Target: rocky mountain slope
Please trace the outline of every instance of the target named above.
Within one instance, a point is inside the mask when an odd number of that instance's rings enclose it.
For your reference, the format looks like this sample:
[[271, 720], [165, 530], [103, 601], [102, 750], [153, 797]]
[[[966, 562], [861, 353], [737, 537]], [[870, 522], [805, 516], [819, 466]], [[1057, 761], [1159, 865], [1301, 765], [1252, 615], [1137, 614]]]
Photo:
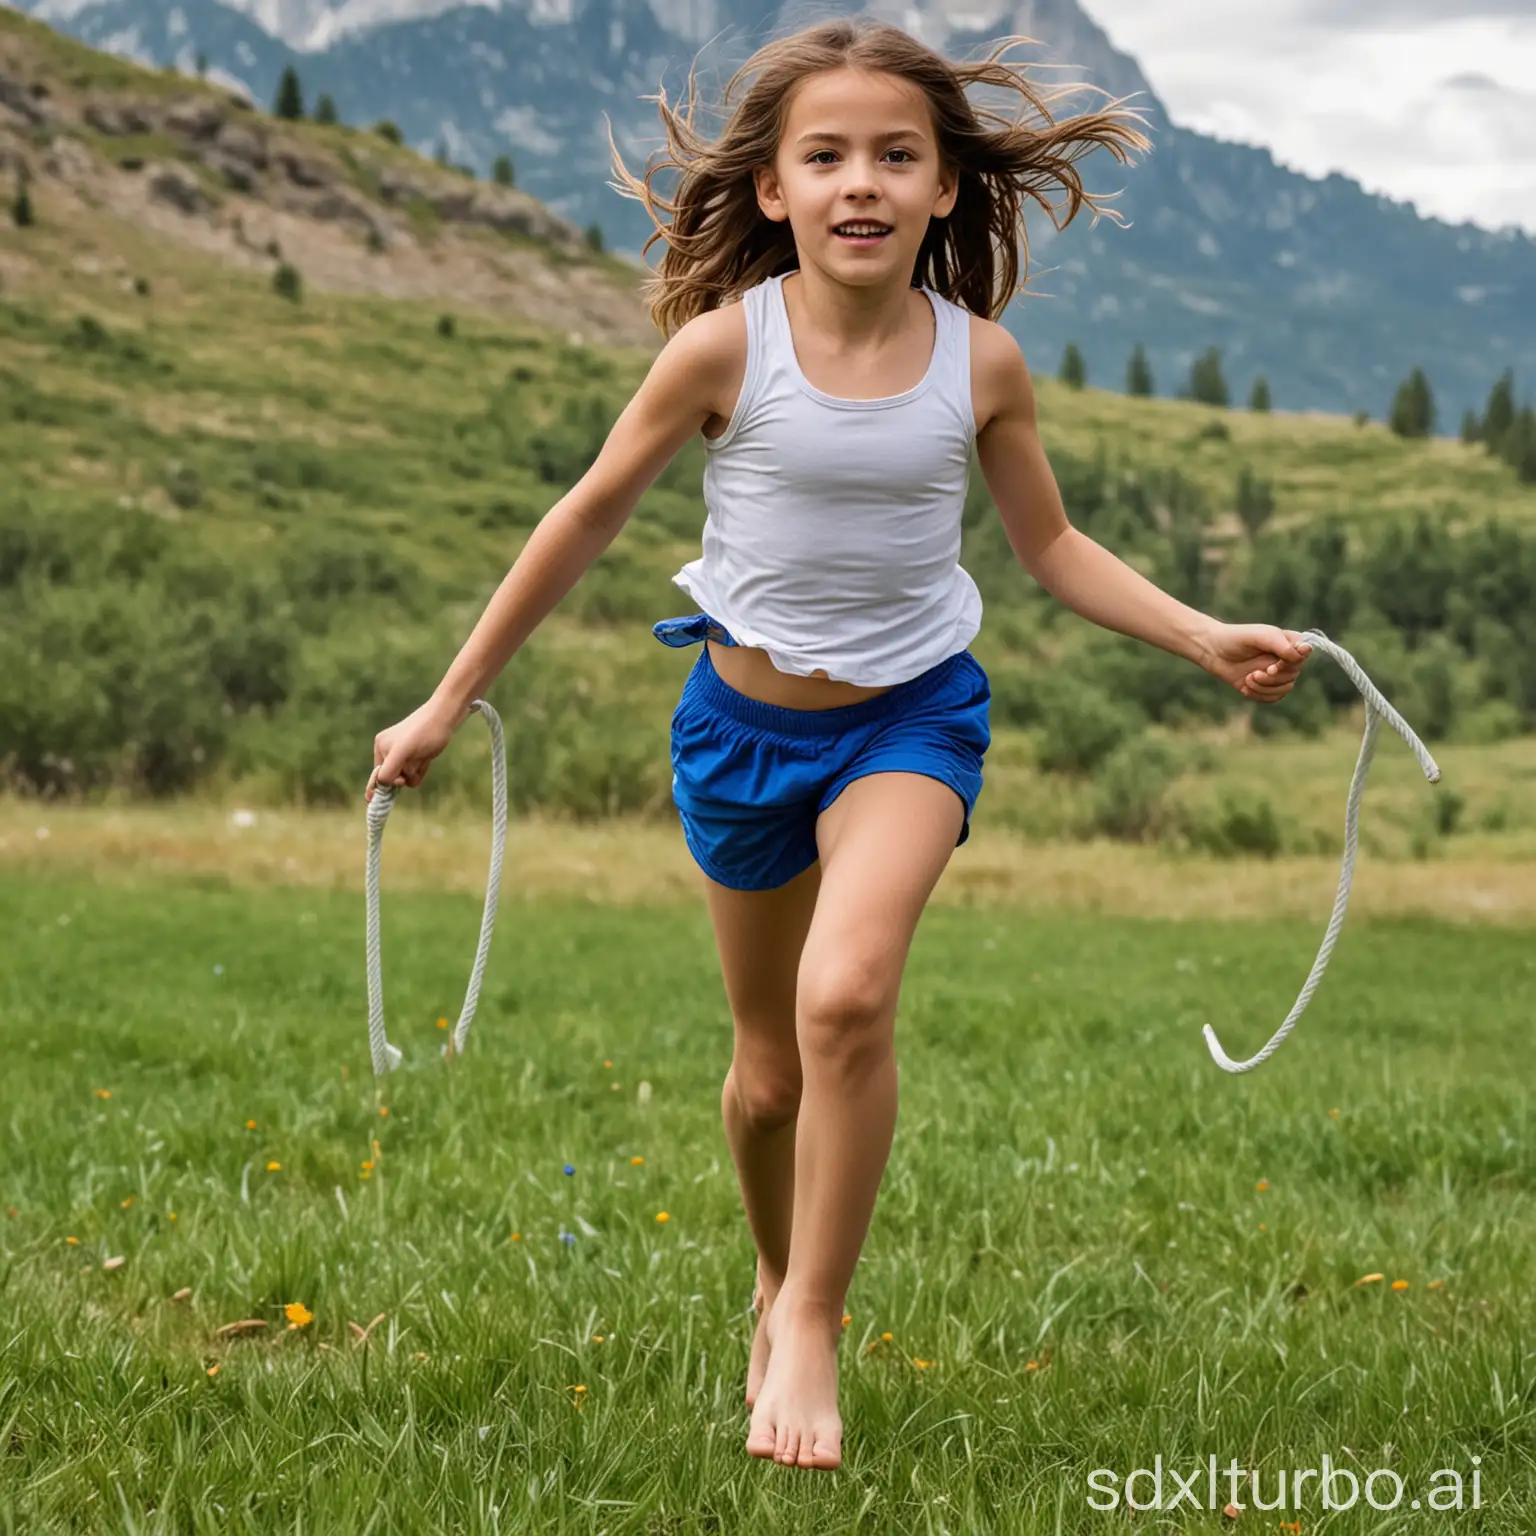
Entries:
[[[0, 13], [0, 185], [24, 185], [38, 221], [108, 216], [246, 267], [296, 266], [305, 282], [322, 289], [467, 302], [603, 341], [646, 344], [653, 333], [636, 295], [633, 265], [591, 251], [578, 230], [525, 191], [488, 185], [430, 163], [375, 133], [279, 121], [253, 109], [243, 96], [168, 72], [155, 72], [93, 52], [9, 11]], [[0, 247], [0, 277], [27, 282], [28, 244], [17, 238]]]
[[[1268, 375], [1278, 407], [1385, 413], [1394, 386], [1415, 364], [1425, 366], [1439, 395], [1441, 430], [1454, 430], [1465, 406], [1481, 406], [1493, 377], [1513, 365], [1524, 390], [1536, 386], [1536, 241], [1427, 219], [1338, 175], [1319, 180], [1283, 170], [1267, 152], [1217, 141], [1171, 125], [1137, 65], [1114, 49], [1076, 0], [995, 1], [965, 9], [928, 0], [899, 8], [875, 1], [937, 46], [961, 55], [1010, 30], [1040, 38], [1045, 60], [1065, 63], [1117, 94], [1141, 90], [1155, 127], [1155, 152], [1129, 174], [1103, 165], [1093, 180], [1100, 190], [1122, 184], [1131, 229], [1076, 227], [1059, 240], [1037, 219], [1035, 298], [1018, 301], [1008, 317], [1038, 370], [1053, 370], [1067, 339], [1084, 347], [1092, 379], [1119, 387], [1132, 343], [1147, 343], [1160, 393], [1171, 393], [1206, 345], [1223, 347], [1233, 388], [1242, 396], [1257, 373]], [[394, 117], [417, 147], [487, 168], [496, 154], [511, 153], [522, 185], [577, 225], [599, 222], [613, 248], [635, 251], [649, 230], [639, 209], [607, 187], [606, 125], [637, 160], [657, 141], [654, 106], [639, 99], [664, 81], [674, 97], [697, 51], [704, 81], [726, 70], [756, 42], [808, 14], [796, 0], [490, 0], [457, 6], [437, 0], [25, 0], [98, 45], [189, 68], [197, 54], [268, 102], [284, 63], [297, 62], [309, 92], [330, 91], [349, 122]]]

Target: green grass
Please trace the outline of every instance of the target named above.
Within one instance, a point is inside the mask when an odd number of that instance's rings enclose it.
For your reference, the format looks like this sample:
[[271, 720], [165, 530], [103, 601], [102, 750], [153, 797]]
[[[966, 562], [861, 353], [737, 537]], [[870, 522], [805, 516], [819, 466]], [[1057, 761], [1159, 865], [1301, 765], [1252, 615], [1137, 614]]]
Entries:
[[[1536, 1223], [1528, 1062], [1533, 953], [1529, 933], [1352, 922], [1297, 1037], [1255, 1077], [1227, 1080], [1207, 1060], [1198, 1029], [1210, 1019], [1234, 1053], [1255, 1048], [1284, 1013], [1316, 945], [1316, 926], [1025, 918], [1001, 908], [929, 911], [915, 943], [898, 1025], [901, 1119], [842, 1342], [845, 1470], [823, 1477], [752, 1462], [742, 1451], [752, 1252], [717, 1114], [731, 1035], [703, 911], [506, 903], [468, 1055], [445, 1066], [435, 1019], [456, 1016], [479, 910], [474, 897], [385, 895], [383, 965], [392, 1034], [407, 1052], [380, 1118], [367, 1065], [360, 900], [351, 895], [171, 884], [132, 891], [50, 877], [0, 885], [7, 1156], [0, 1174], [0, 1528], [9, 1531], [1092, 1531], [1130, 1528], [1086, 1505], [1088, 1471], [1236, 1459], [1245, 1467], [1393, 1467], [1417, 1496], [1437, 1468], [1480, 1469], [1484, 1508], [1453, 1520], [1456, 1531], [1529, 1531], [1536, 1369], [1528, 1323]], [[1343, 1533], [1442, 1529], [1435, 1516], [1319, 1515], [1314, 1488], [1301, 1528]], [[1214, 1532], [1222, 1519], [1184, 1508], [1137, 1528]], [[247, 1316], [269, 1322], [257, 1341], [219, 1344], [213, 1330]], [[315, 1321], [289, 1332], [282, 1307], [296, 1300]], [[363, 1350], [347, 1328], [385, 1314]], [[1271, 1531], [1280, 1515], [1249, 1514], [1239, 1528]]]

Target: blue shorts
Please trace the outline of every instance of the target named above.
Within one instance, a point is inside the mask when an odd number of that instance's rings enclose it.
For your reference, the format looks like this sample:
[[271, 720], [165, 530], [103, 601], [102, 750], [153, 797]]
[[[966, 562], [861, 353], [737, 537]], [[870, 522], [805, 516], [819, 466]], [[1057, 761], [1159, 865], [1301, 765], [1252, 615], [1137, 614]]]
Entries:
[[[690, 852], [708, 877], [735, 890], [772, 890], [800, 874], [817, 860], [816, 820], [850, 782], [876, 772], [899, 771], [921, 774], [949, 785], [961, 799], [965, 814], [957, 845], [967, 840], [988, 746], [990, 689], [986, 673], [968, 650], [956, 653], [918, 676], [860, 703], [820, 710], [793, 709], [760, 702], [730, 687], [716, 672], [706, 645], [688, 676], [671, 722], [672, 791]], [[714, 618], [702, 614], [658, 623], [652, 632], [664, 643], [679, 647], [709, 638], [730, 646], [736, 643]]]

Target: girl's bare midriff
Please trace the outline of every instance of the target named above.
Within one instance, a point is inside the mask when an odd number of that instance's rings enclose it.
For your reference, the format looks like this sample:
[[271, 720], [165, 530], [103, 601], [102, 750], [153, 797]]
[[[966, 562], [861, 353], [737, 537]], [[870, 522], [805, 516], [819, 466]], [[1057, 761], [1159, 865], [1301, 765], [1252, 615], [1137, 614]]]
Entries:
[[888, 686], [868, 687], [830, 679], [822, 672], [808, 676], [783, 673], [774, 666], [766, 651], [758, 647], [725, 646], [713, 641], [706, 641], [711, 662], [720, 678], [733, 689], [761, 702], [790, 709], [820, 710], [853, 704], [888, 691]]

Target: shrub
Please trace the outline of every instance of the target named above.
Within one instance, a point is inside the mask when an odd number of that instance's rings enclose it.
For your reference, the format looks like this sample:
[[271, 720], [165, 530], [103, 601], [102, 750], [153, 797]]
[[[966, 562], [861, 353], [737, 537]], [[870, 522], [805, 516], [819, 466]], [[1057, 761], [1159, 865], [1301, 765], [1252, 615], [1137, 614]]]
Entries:
[[1079, 389], [1084, 387], [1087, 381], [1087, 369], [1085, 360], [1081, 351], [1075, 342], [1069, 342], [1065, 349], [1059, 371], [1059, 378], [1068, 388]]
[[436, 330], [439, 337], [445, 339], [452, 339], [456, 333], [456, 321], [453, 315], [445, 313], [439, 316], [437, 323]]
[[1177, 754], [1164, 742], [1142, 734], [1128, 737], [1105, 758], [1095, 782], [1092, 818], [1093, 830], [1118, 840], [1138, 842], [1156, 839], [1163, 818], [1165, 793], [1179, 770]]
[[404, 141], [400, 128], [391, 120], [386, 118], [378, 121], [374, 126], [372, 131], [389, 142], [399, 146]]
[[28, 186], [23, 182], [18, 186], [11, 205], [11, 212], [14, 225], [19, 228], [28, 228], [34, 224], [34, 214]]
[[515, 185], [515, 172], [513, 163], [509, 156], [504, 154], [498, 156], [493, 164], [492, 179], [496, 185], [510, 188]]
[[274, 273], [273, 280], [273, 289], [276, 294], [293, 303], [298, 304], [302, 302], [303, 294], [302, 276], [296, 267], [285, 261], [279, 264]]
[[605, 249], [605, 242], [603, 232], [600, 225], [594, 222], [587, 227], [584, 236], [585, 245], [593, 252], [601, 255]]
[[1259, 376], [1255, 381], [1251, 392], [1249, 405], [1251, 411], [1258, 413], [1269, 413], [1272, 409], [1272, 401], [1270, 387], [1265, 377]]
[[1036, 760], [1046, 771], [1087, 773], [1099, 766], [1118, 746], [1141, 729], [1145, 721], [1138, 710], [1092, 684], [1057, 671], [1042, 678], [1038, 696], [1040, 721]]
[[1143, 345], [1138, 342], [1134, 348], [1127, 366], [1127, 394], [1134, 397], [1151, 397], [1155, 391], [1153, 374]]

